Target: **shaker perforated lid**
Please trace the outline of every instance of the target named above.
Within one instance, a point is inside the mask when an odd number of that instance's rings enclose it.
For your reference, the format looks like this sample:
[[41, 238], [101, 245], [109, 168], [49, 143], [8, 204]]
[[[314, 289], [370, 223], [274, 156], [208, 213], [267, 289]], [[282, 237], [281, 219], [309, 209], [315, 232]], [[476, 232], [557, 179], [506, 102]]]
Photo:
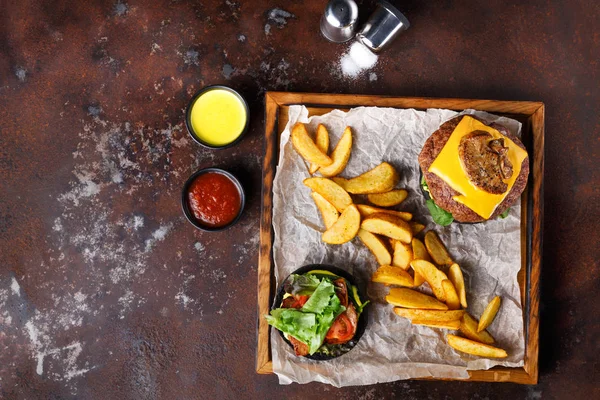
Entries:
[[358, 8], [354, 0], [330, 0], [326, 7], [320, 23], [321, 31], [324, 37], [330, 41], [338, 43], [346, 42], [354, 37], [357, 26], [358, 16]]

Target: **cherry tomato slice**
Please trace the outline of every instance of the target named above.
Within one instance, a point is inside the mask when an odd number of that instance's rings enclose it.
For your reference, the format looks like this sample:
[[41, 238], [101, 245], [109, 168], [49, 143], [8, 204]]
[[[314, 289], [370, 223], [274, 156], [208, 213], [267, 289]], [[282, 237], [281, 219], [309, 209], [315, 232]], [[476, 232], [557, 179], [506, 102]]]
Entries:
[[295, 296], [296, 300], [296, 304], [299, 306], [296, 308], [300, 308], [304, 306], [304, 305], [308, 300], [310, 296], [306, 295], [297, 295]]
[[352, 323], [346, 312], [344, 312], [338, 316], [331, 327], [327, 333], [325, 338], [325, 342], [331, 344], [340, 344], [345, 343], [350, 340], [354, 336], [355, 330], [352, 325]]
[[294, 296], [285, 298], [282, 303], [282, 308], [294, 308], [298, 309], [303, 307], [304, 304], [308, 301], [309, 297], [308, 295], [298, 295]]

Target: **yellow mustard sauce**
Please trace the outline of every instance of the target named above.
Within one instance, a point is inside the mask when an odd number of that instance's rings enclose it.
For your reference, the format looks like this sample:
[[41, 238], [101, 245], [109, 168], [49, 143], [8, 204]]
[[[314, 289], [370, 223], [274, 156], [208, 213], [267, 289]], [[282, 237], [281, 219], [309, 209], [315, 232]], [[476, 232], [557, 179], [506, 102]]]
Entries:
[[222, 89], [212, 89], [201, 95], [193, 104], [190, 115], [190, 120], [193, 131], [196, 137], [207, 144], [213, 146], [224, 146], [233, 142], [242, 134], [248, 117], [244, 104], [238, 96], [228, 90]]

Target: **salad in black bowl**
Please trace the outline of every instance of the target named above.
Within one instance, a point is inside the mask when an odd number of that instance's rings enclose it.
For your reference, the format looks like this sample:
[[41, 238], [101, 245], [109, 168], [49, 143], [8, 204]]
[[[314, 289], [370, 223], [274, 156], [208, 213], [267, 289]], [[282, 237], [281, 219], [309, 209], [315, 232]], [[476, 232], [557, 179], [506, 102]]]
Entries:
[[279, 330], [283, 338], [294, 348], [296, 355], [316, 360], [326, 360], [338, 357], [348, 352], [357, 344], [365, 329], [368, 318], [366, 306], [369, 302], [363, 300], [352, 276], [344, 270], [329, 265], [313, 264], [302, 267], [290, 274], [279, 288], [270, 315], [265, 316], [269, 324]]

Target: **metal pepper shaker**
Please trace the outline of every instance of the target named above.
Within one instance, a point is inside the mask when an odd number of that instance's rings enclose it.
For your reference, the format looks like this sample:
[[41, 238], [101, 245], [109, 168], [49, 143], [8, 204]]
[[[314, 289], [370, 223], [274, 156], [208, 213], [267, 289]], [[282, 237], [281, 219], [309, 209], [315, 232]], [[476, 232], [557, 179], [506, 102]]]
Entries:
[[395, 7], [387, 1], [380, 0], [375, 10], [357, 35], [358, 40], [374, 52], [378, 52], [386, 46], [403, 31], [409, 28], [410, 24], [407, 18]]
[[325, 9], [320, 24], [321, 31], [324, 37], [330, 41], [338, 43], [346, 42], [354, 37], [357, 26], [358, 16], [358, 7], [354, 0], [330, 0]]

